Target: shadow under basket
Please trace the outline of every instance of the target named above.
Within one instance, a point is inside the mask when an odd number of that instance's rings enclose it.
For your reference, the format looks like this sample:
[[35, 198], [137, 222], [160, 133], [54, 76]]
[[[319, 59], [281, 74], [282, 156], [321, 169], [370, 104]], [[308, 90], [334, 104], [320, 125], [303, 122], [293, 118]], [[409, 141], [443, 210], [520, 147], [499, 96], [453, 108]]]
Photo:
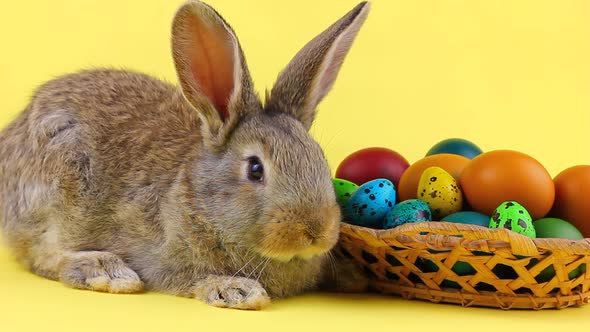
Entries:
[[544, 238], [532, 239], [506, 229], [489, 229], [481, 226], [448, 222], [420, 222], [405, 224], [389, 230], [378, 230], [342, 223], [340, 242], [345, 254], [349, 255], [369, 274], [371, 288], [379, 293], [399, 295], [407, 299], [428, 300], [432, 302], [511, 309], [533, 309], [562, 308], [587, 304], [590, 297], [590, 238], [579, 240]]

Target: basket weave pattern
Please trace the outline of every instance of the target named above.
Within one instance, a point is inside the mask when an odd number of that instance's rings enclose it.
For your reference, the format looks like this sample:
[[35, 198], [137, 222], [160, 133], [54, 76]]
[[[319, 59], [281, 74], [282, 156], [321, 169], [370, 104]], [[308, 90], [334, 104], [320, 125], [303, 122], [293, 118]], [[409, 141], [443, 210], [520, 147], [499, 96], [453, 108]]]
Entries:
[[[405, 224], [389, 230], [376, 230], [342, 223], [340, 244], [356, 262], [364, 267], [371, 279], [371, 287], [382, 293], [399, 295], [407, 299], [416, 299], [458, 304], [465, 306], [482, 306], [506, 309], [531, 309], [562, 308], [587, 304], [590, 297], [590, 239], [577, 240], [530, 238], [505, 229], [490, 229], [480, 226], [447, 222], [422, 222]], [[471, 265], [470, 275], [459, 275], [452, 269], [458, 261]], [[539, 280], [540, 274], [551, 265], [555, 271], [546, 280]]]

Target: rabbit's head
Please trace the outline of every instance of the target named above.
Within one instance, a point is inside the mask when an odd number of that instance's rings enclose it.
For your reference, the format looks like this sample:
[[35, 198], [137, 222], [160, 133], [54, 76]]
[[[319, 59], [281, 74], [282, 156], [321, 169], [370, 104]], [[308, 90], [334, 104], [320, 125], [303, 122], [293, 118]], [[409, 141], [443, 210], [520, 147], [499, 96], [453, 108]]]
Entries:
[[189, 1], [179, 9], [173, 22], [172, 43], [174, 59], [183, 94], [198, 114], [202, 123], [203, 151], [195, 167], [193, 183], [196, 193], [198, 217], [216, 230], [225, 245], [253, 251], [263, 256], [281, 260], [289, 260], [295, 257], [306, 259], [330, 250], [337, 242], [339, 232], [340, 210], [335, 200], [330, 171], [322, 150], [308, 132], [314, 118], [317, 105], [329, 91], [360, 27], [368, 14], [369, 4], [363, 2], [303, 47], [281, 73], [263, 105], [255, 92], [239, 43], [232, 29], [214, 9], [199, 1]]

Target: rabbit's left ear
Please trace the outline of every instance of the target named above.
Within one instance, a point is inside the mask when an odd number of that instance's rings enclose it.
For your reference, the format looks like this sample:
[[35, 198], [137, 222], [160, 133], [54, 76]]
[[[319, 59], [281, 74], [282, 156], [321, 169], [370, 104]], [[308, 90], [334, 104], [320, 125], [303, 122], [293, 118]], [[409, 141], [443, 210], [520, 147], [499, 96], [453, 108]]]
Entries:
[[233, 30], [215, 10], [205, 3], [194, 0], [189, 0], [179, 8], [175, 16], [172, 29], [172, 50], [177, 73], [184, 95], [195, 108], [202, 120], [205, 138], [216, 139], [227, 131], [228, 123], [235, 122], [241, 113], [261, 108], [260, 102], [254, 92], [252, 81], [238, 40]]
[[270, 111], [276, 111], [289, 113], [299, 120], [308, 129], [310, 128], [315, 116], [317, 105], [332, 87], [346, 55], [353, 43], [355, 37], [368, 14], [370, 6], [369, 2], [362, 2], [352, 10], [303, 47], [280, 74], [266, 101], [266, 109]]

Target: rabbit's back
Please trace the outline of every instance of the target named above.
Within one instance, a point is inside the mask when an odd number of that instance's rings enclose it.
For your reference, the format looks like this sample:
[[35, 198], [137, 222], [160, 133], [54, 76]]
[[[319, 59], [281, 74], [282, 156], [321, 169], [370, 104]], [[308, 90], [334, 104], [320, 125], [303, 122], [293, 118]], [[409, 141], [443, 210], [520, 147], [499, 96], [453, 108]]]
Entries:
[[[157, 214], [158, 201], [172, 184], [179, 172], [195, 158], [200, 144], [199, 120], [176, 87], [143, 74], [113, 70], [94, 70], [64, 76], [51, 81], [40, 87], [23, 113], [0, 133], [0, 193], [1, 221], [6, 239], [22, 260], [26, 260], [34, 243], [41, 243], [40, 237], [49, 232], [52, 222], [59, 224], [71, 222], [67, 231], [72, 234], [80, 227], [80, 238], [73, 236], [71, 246], [81, 244], [99, 247], [113, 240], [112, 228], [121, 228], [114, 223], [123, 209], [139, 209], [144, 214]], [[136, 229], [146, 225], [135, 225]]]

